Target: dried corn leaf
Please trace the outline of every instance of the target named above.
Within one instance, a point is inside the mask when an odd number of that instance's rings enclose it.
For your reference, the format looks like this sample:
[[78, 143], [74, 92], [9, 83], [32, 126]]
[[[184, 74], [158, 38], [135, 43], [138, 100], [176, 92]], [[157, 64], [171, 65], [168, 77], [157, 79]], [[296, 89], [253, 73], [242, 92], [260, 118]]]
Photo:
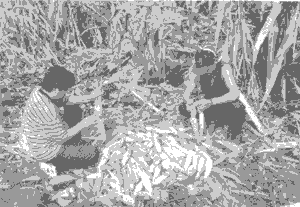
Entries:
[[204, 176], [204, 178], [207, 178], [210, 174], [213, 168], [213, 160], [210, 158], [209, 157], [206, 161], [205, 165], [206, 169]]
[[188, 17], [183, 17], [180, 13], [180, 11], [181, 9], [177, 7], [177, 10], [176, 11], [171, 8], [166, 8], [163, 13], [162, 15], [163, 19], [163, 23], [166, 24], [175, 23], [179, 26], [181, 25], [181, 21], [185, 19], [188, 19]]
[[57, 200], [57, 202], [60, 206], [65, 207], [69, 205], [72, 201], [73, 200], [69, 200], [63, 199], [60, 197], [58, 197]]
[[163, 160], [169, 159], [168, 155], [166, 153], [162, 152], [161, 154], [160, 152], [160, 158]]
[[242, 185], [245, 185], [238, 177], [233, 174], [226, 171], [218, 168], [214, 168], [213, 171], [217, 173], [221, 176], [225, 176], [230, 178], [236, 182]]
[[123, 166], [127, 163], [131, 155], [130, 151], [128, 151], [123, 155], [122, 164]]
[[22, 182], [33, 181], [38, 181], [42, 179], [38, 176], [34, 175], [28, 178], [23, 179]]
[[131, 27], [131, 31], [134, 35], [135, 42], [136, 41], [141, 41], [141, 38], [144, 38], [142, 37], [147, 35], [144, 32], [143, 34], [144, 28], [144, 26], [147, 13], [147, 9], [148, 8], [144, 7], [142, 8], [141, 8], [139, 13], [134, 16], [131, 20], [129, 24], [130, 29]]
[[204, 170], [205, 159], [202, 157], [200, 157], [198, 163], [197, 169], [198, 171], [196, 176], [196, 180], [200, 178], [200, 175]]
[[146, 171], [149, 171], [150, 169], [149, 165], [145, 162], [145, 160], [143, 156], [138, 156], [136, 160], [138, 160], [137, 163], [138, 165]]
[[276, 17], [280, 14], [281, 10], [281, 4], [278, 2], [273, 2], [273, 6], [271, 11], [265, 22], [263, 27], [260, 31], [259, 35], [257, 37], [257, 41], [256, 41], [254, 49], [253, 64], [255, 64], [257, 55], [258, 55], [259, 48], [260, 48], [264, 40], [268, 34], [273, 25], [275, 20], [276, 20]]
[[272, 71], [268, 71], [267, 77], [266, 90], [261, 104], [260, 105], [260, 110], [264, 104], [269, 96], [270, 93], [274, 85], [279, 72], [282, 67], [282, 62], [286, 53], [288, 48], [294, 43], [296, 34], [297, 33], [296, 26], [296, 25], [299, 20], [299, 12], [297, 11], [292, 15], [291, 20], [288, 27], [286, 31], [286, 34], [277, 53], [276, 57], [273, 62], [272, 65]]
[[49, 184], [52, 185], [56, 185], [63, 182], [69, 182], [67, 181], [75, 180], [76, 178], [70, 175], [59, 175], [61, 176], [56, 176], [49, 181]]
[[143, 187], [143, 182], [140, 181], [136, 186], [134, 191], [133, 194], [133, 195], [137, 196], [136, 195], [141, 192], [144, 186]]
[[187, 155], [183, 153], [176, 148], [174, 147], [164, 147], [164, 151], [168, 154], [169, 157], [177, 159], [180, 157], [183, 157]]
[[123, 195], [123, 200], [126, 204], [130, 205], [134, 205], [135, 201], [131, 196], [127, 195]]
[[154, 185], [158, 185], [162, 183], [167, 177], [168, 177], [170, 176], [166, 174], [162, 174], [164, 175], [159, 176], [154, 179], [153, 180], [152, 184]]
[[151, 194], [152, 194], [152, 186], [150, 178], [150, 176], [146, 174], [143, 170], [139, 168], [135, 165], [134, 169], [133, 167], [133, 171], [134, 171], [138, 174], [141, 179], [146, 190]]
[[102, 195], [100, 196], [94, 197], [89, 200], [93, 202], [99, 201], [103, 204], [107, 206], [113, 206], [113, 203], [111, 202], [112, 198], [111, 200], [111, 195]]
[[186, 175], [193, 176], [197, 171], [197, 167], [196, 169], [194, 165], [190, 165], [188, 168], [186, 173], [188, 174]]
[[191, 165], [192, 161], [194, 155], [191, 153], [190, 152], [187, 156], [186, 161], [184, 166], [184, 170], [187, 171], [189, 166]]
[[42, 163], [39, 163], [40, 167], [48, 176], [53, 177], [57, 176], [57, 174], [55, 166], [44, 163], [40, 162]]
[[158, 141], [155, 137], [153, 137], [153, 141], [157, 152], [160, 153], [162, 152], [162, 148]]
[[192, 164], [194, 170], [195, 168], [195, 172], [197, 170], [198, 162], [198, 161], [201, 157], [197, 155], [195, 155], [194, 154]]
[[136, 175], [134, 171], [130, 168], [128, 167], [125, 172], [128, 172], [123, 175], [125, 175], [123, 181], [123, 187], [125, 191], [129, 191], [131, 188], [132, 190], [131, 185], [139, 180], [139, 179]]

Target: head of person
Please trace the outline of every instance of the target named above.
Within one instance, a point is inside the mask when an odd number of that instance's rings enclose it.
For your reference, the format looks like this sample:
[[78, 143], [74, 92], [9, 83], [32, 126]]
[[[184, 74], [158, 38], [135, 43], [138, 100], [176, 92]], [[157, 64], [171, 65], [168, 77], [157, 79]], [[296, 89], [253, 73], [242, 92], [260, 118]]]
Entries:
[[195, 55], [195, 60], [196, 68], [207, 67], [213, 65], [217, 62], [217, 58], [214, 52], [213, 52], [209, 50], [198, 50]]
[[76, 84], [76, 79], [74, 74], [63, 67], [59, 66], [53, 66], [48, 69], [42, 82], [40, 85], [49, 95], [52, 99], [58, 99], [63, 98], [66, 92]]

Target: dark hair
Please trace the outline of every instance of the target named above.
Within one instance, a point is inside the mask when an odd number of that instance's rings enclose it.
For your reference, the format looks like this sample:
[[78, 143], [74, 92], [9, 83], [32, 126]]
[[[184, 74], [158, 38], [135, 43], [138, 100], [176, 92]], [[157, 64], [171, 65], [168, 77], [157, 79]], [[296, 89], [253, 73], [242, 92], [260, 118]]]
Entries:
[[40, 86], [47, 91], [50, 92], [54, 89], [57, 88], [61, 91], [62, 90], [67, 90], [75, 85], [76, 83], [75, 75], [71, 72], [67, 70], [63, 67], [57, 66], [52, 66], [54, 67], [50, 67], [46, 73], [44, 78]]
[[6, 93], [8, 90], [9, 92], [8, 88], [2, 88], [1, 91], [1, 93]]
[[195, 60], [196, 68], [199, 68], [212, 65], [215, 63], [216, 63], [217, 58], [214, 53], [206, 50], [198, 50], [195, 55]]

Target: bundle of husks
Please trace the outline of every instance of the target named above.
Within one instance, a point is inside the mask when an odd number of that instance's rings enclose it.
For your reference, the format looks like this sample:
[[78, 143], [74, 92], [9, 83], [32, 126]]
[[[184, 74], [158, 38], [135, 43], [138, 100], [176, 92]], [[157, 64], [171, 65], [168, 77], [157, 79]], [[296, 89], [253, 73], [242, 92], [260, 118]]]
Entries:
[[209, 155], [201, 151], [196, 151], [180, 145], [171, 134], [158, 133], [152, 130], [145, 133], [137, 133], [129, 132], [125, 134], [120, 134], [105, 147], [103, 154], [98, 166], [98, 172], [87, 177], [96, 180], [93, 186], [82, 183], [78, 186], [90, 186], [86, 190], [93, 191], [95, 195], [92, 201], [110, 202], [114, 200], [124, 202], [130, 205], [134, 204], [137, 197], [145, 199], [165, 200], [168, 194], [166, 189], [174, 184], [183, 185], [187, 187], [199, 179], [208, 177], [212, 168], [213, 162]]

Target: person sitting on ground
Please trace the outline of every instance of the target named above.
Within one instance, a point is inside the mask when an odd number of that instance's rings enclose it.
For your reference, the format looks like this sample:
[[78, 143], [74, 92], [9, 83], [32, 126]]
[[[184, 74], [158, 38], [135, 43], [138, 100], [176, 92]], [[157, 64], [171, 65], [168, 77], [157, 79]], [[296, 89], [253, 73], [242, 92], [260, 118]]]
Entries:
[[193, 84], [191, 85], [187, 85], [187, 89], [185, 92], [185, 98], [189, 102], [183, 103], [179, 106], [179, 113], [184, 116], [189, 120], [191, 116], [191, 110], [195, 110], [195, 106], [201, 111], [203, 111], [207, 128], [210, 126], [214, 130], [220, 127], [228, 126], [227, 134], [227, 138], [234, 140], [241, 134], [242, 126], [245, 121], [246, 113], [244, 108], [238, 99], [239, 93], [239, 89], [234, 78], [231, 65], [226, 60], [224, 63], [224, 58], [220, 62], [212, 51], [200, 50], [195, 53], [195, 66], [192, 72], [192, 80], [186, 81], [186, 84]]
[[[22, 118], [22, 123], [19, 131], [20, 135], [19, 143], [22, 147], [18, 151], [20, 155], [41, 162], [50, 162], [59, 158], [60, 162], [66, 163], [61, 159], [64, 158], [71, 159], [70, 155], [74, 154], [73, 159], [76, 159], [79, 148], [81, 151], [81, 155], [79, 157], [83, 159], [86, 158], [91, 159], [93, 154], [96, 156], [96, 148], [92, 149], [91, 145], [86, 142], [77, 141], [77, 150], [72, 147], [73, 153], [70, 153], [70, 143], [72, 143], [71, 139], [81, 131], [82, 129], [94, 124], [100, 119], [97, 115], [92, 115], [82, 120], [74, 126], [74, 122], [69, 126], [63, 119], [59, 112], [60, 112], [59, 108], [65, 106], [83, 103], [95, 100], [100, 94], [100, 90], [98, 90], [89, 95], [81, 96], [72, 95], [71, 91], [76, 82], [74, 74], [62, 67], [59, 66], [49, 67], [41, 84], [33, 89], [23, 109]], [[73, 116], [70, 112], [68, 116]]]

